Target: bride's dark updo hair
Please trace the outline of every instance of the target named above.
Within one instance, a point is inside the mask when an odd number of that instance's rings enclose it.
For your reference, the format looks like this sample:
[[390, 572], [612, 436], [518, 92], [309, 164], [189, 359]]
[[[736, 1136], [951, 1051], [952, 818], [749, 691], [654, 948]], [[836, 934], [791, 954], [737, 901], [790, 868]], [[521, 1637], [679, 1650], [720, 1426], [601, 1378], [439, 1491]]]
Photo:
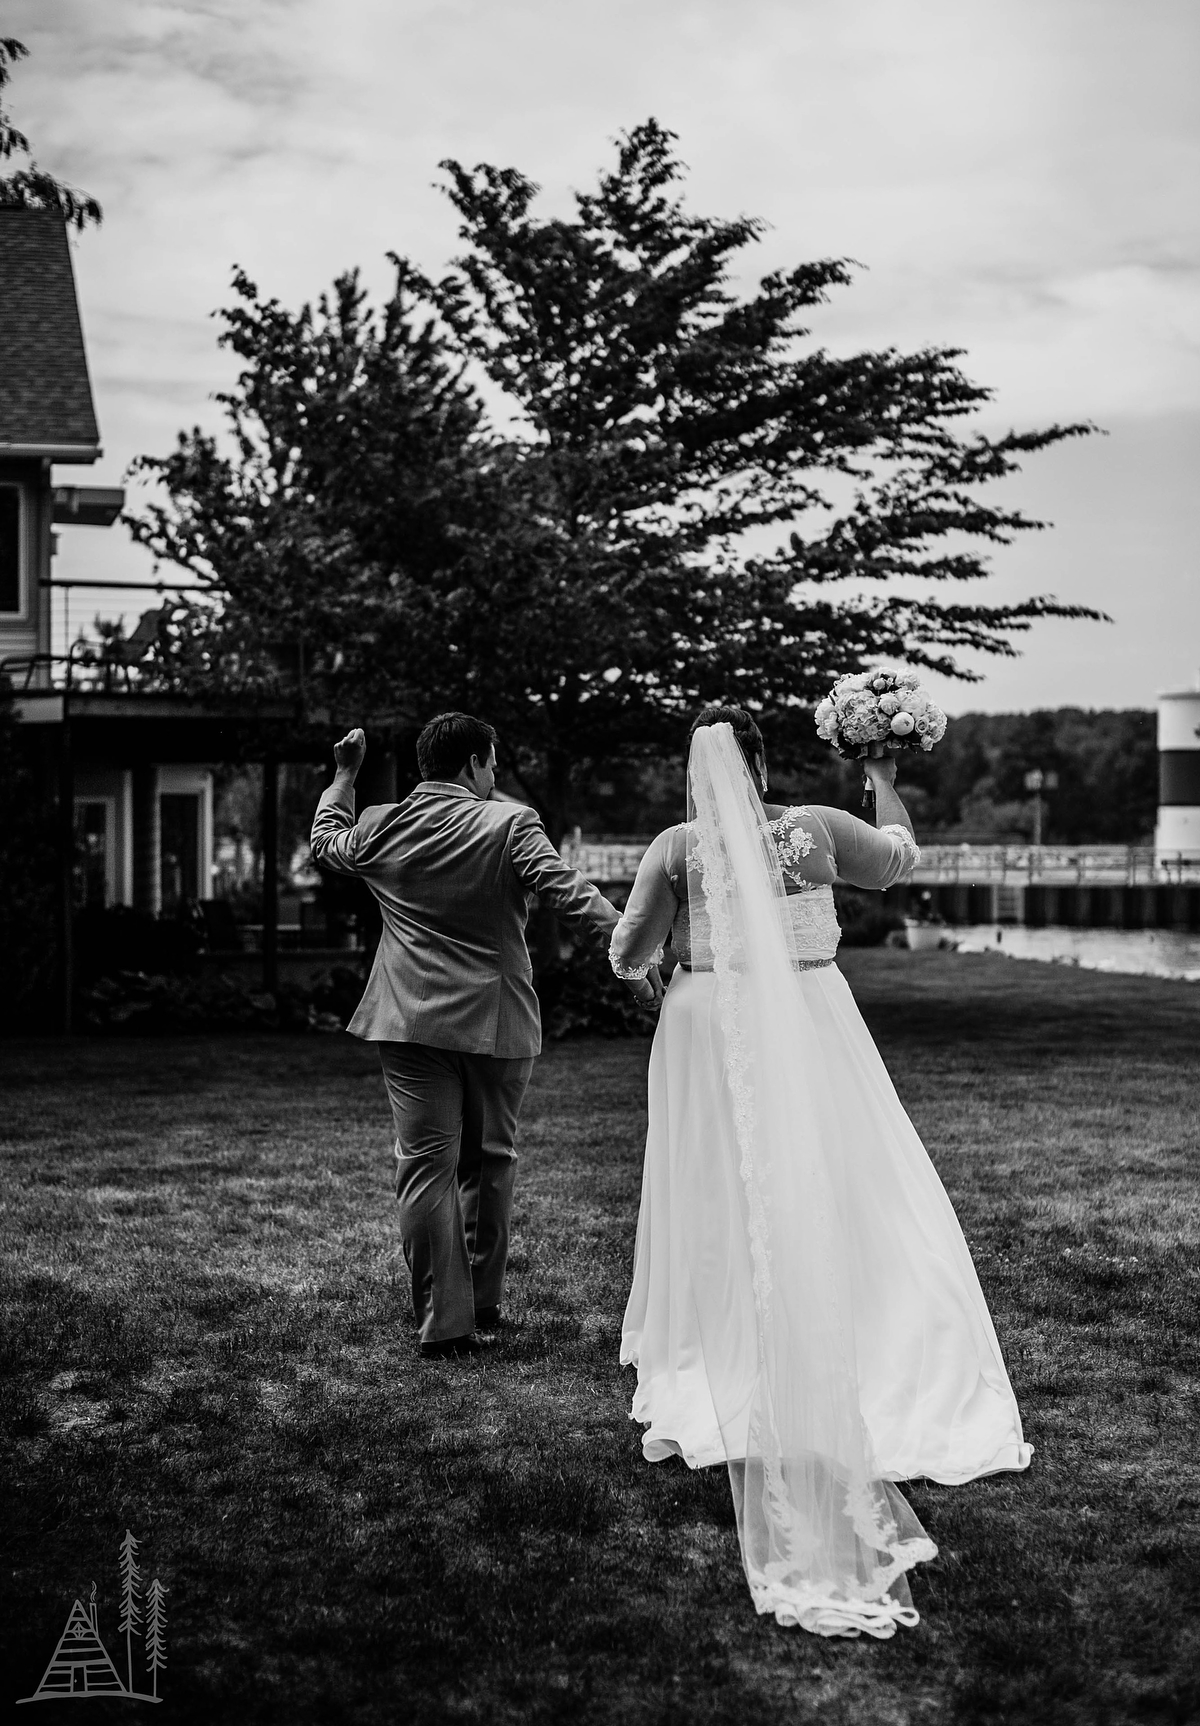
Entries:
[[761, 732], [750, 712], [740, 706], [714, 704], [705, 707], [698, 713], [691, 725], [688, 736], [689, 749], [696, 732], [703, 728], [723, 723], [730, 725], [747, 766], [753, 774], [756, 770], [756, 760], [766, 756]]

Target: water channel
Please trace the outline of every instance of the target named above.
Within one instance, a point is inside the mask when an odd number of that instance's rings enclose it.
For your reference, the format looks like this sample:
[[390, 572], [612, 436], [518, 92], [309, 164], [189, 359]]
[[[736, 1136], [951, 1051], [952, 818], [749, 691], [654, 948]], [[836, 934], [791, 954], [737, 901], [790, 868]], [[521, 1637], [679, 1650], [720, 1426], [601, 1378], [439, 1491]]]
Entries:
[[994, 952], [1016, 959], [1064, 963], [1098, 971], [1146, 975], [1200, 983], [1200, 935], [1169, 930], [1133, 930], [1063, 927], [1030, 928], [1020, 925], [994, 923], [959, 926], [943, 930], [943, 938], [953, 942], [958, 952]]

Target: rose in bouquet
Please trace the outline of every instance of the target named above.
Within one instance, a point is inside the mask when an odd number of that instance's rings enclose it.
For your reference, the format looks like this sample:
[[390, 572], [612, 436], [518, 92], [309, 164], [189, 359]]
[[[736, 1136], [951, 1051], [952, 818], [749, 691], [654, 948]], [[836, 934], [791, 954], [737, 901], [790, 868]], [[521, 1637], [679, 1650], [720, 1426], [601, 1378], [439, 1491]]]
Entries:
[[818, 735], [837, 749], [846, 760], [916, 748], [928, 751], [945, 735], [947, 717], [922, 688], [915, 672], [870, 671], [845, 675], [837, 680], [830, 694], [818, 704], [815, 714]]

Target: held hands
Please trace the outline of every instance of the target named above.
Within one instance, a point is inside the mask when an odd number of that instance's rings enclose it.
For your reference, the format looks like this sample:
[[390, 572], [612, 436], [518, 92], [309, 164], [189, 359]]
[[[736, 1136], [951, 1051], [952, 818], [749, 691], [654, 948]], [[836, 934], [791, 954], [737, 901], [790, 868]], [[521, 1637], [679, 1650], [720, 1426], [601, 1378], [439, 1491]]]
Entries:
[[365, 733], [362, 728], [356, 727], [350, 730], [343, 739], [334, 745], [334, 759], [339, 770], [346, 770], [356, 775], [365, 757], [366, 749]]
[[636, 1001], [647, 1011], [655, 1012], [661, 1007], [664, 991], [660, 972], [658, 966], [651, 966], [646, 978], [630, 980], [629, 985]]

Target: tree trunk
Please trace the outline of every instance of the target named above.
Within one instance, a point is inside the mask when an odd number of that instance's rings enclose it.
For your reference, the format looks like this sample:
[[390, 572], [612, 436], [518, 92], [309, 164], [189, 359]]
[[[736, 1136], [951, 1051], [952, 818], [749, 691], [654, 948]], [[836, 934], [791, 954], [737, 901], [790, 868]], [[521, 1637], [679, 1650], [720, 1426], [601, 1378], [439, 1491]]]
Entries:
[[278, 898], [279, 846], [278, 842], [279, 766], [278, 757], [269, 754], [262, 763], [262, 810], [261, 817], [262, 839], [262, 986], [265, 993], [274, 994], [278, 986]]
[[[548, 836], [556, 849], [560, 849], [566, 828], [566, 814], [570, 777], [570, 759], [562, 752], [551, 752], [548, 758], [544, 799], [545, 825]], [[540, 972], [561, 959], [564, 951], [563, 931], [552, 909], [538, 901], [531, 914], [528, 927], [528, 941], [536, 972]]]
[[567, 825], [567, 807], [570, 785], [571, 767], [569, 758], [561, 752], [551, 752], [548, 758], [545, 798], [547, 832], [552, 844], [560, 850]]

